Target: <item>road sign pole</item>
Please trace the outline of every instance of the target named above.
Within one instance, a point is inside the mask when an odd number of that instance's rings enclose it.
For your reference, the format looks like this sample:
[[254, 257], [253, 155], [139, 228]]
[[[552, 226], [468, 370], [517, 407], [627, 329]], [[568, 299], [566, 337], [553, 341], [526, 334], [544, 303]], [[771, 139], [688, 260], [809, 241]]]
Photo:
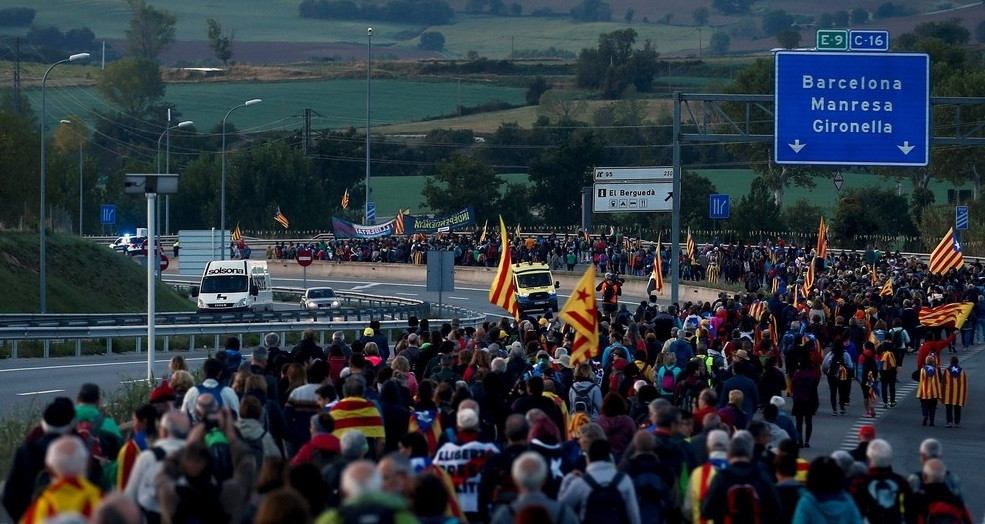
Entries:
[[155, 244], [156, 211], [157, 193], [146, 193], [147, 208], [148, 246], [154, 255], [145, 256], [147, 284], [147, 377], [149, 384], [153, 379], [153, 368], [155, 353], [156, 288], [156, 281], [155, 274], [157, 263]]
[[303, 266], [303, 286], [301, 286], [305, 289], [307, 289], [306, 276], [307, 270], [307, 266]]
[[671, 234], [671, 303], [677, 303], [679, 298], [680, 244], [679, 240], [680, 226], [681, 166], [681, 110], [682, 92], [674, 91], [674, 98], [673, 156], [673, 168], [674, 172], [673, 185], [673, 200]]

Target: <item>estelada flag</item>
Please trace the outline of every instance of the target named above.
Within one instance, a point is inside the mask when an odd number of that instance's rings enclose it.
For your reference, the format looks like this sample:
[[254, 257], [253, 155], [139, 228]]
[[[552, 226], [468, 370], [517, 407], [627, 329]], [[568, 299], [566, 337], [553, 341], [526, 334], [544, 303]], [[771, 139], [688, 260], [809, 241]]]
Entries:
[[408, 427], [408, 432], [420, 432], [425, 438], [428, 445], [430, 456], [432, 456], [436, 453], [441, 434], [441, 425], [437, 410], [425, 410], [421, 411], [412, 411], [410, 415]]
[[879, 296], [893, 296], [894, 292], [892, 283], [892, 279], [890, 277], [884, 284], [879, 292]]
[[595, 293], [595, 269], [591, 263], [575, 287], [558, 316], [575, 330], [575, 334], [570, 355], [571, 364], [576, 365], [593, 357], [598, 354], [599, 345], [598, 322], [598, 311]]
[[278, 207], [276, 212], [274, 216], [274, 220], [278, 222], [285, 229], [289, 227], [289, 222], [287, 218], [281, 211]]
[[663, 286], [661, 248], [661, 240], [658, 234], [658, 239], [657, 246], [654, 258], [653, 269], [647, 285], [647, 295], [652, 294], [655, 290], [658, 294], [662, 294]]
[[519, 320], [519, 314], [511, 259], [510, 244], [505, 225], [500, 215], [501, 251], [500, 262], [495, 276], [489, 291], [489, 300], [491, 304], [504, 308], [514, 319]]
[[969, 316], [974, 304], [970, 302], [958, 302], [931, 308], [922, 308], [918, 315], [920, 324], [929, 327], [944, 327], [960, 329]]
[[236, 227], [234, 230], [231, 235], [231, 240], [234, 242], [239, 242], [242, 238], [242, 233], [239, 225], [238, 223]]
[[823, 216], [820, 219], [818, 238], [816, 249], [816, 256], [826, 260], [827, 253], [827, 228]]
[[758, 322], [761, 320], [762, 316], [766, 309], [766, 303], [761, 301], [750, 305], [748, 314], [753, 319]]
[[963, 265], [963, 258], [960, 245], [954, 235], [954, 231], [952, 226], [930, 255], [929, 270], [934, 274], [943, 274], [952, 269], [960, 269]]
[[349, 206], [350, 199], [347, 188], [342, 197], [341, 202], [341, 206], [344, 210], [345, 209]]
[[[405, 230], [403, 216], [404, 218], [405, 211], [398, 209], [398, 212], [394, 220], [394, 235], [403, 235]], [[409, 208], [406, 213], [410, 212]]]
[[686, 251], [689, 263], [694, 263], [695, 257], [695, 243], [692, 236], [689, 227], [687, 231], [686, 244]]

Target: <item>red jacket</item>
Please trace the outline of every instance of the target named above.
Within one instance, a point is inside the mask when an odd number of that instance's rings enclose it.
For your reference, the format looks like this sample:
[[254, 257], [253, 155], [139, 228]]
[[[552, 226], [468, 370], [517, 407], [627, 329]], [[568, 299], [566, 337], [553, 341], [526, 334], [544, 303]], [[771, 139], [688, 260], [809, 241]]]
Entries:
[[920, 369], [925, 363], [926, 357], [933, 352], [937, 365], [941, 365], [940, 358], [940, 354], [944, 348], [948, 347], [955, 339], [958, 332], [955, 330], [947, 339], [936, 341], [926, 341], [920, 346], [916, 360], [915, 369]]

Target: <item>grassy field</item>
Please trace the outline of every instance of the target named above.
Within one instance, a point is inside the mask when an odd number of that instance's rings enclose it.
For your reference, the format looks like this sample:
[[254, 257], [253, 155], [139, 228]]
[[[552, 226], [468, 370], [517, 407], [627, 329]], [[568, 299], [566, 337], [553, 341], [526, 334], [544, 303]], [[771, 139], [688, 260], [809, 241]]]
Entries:
[[[426, 176], [404, 176], [402, 177], [378, 177], [373, 179], [373, 188], [379, 216], [389, 216], [395, 214], [399, 208], [410, 208], [413, 212], [424, 213], [429, 211], [420, 205], [422, 199], [420, 194], [425, 182]], [[742, 197], [748, 194], [750, 183], [754, 175], [750, 169], [698, 169], [698, 173], [710, 179], [715, 186], [718, 192], [731, 195], [733, 206]], [[838, 196], [830, 179], [818, 179], [816, 189], [808, 189], [796, 187], [788, 188], [784, 195], [784, 203], [787, 207], [802, 198], [810, 200], [813, 204], [821, 206], [827, 213], [833, 213]], [[880, 176], [874, 175], [849, 173], [844, 175], [845, 179], [843, 190], [854, 188], [880, 188], [895, 187], [895, 181], [884, 181]], [[947, 190], [953, 188], [950, 184], [931, 182], [930, 189], [934, 192], [937, 204], [947, 202]], [[527, 175], [522, 173], [501, 175], [507, 183], [529, 183]], [[905, 182], [902, 187], [904, 194], [912, 193], [912, 186]], [[960, 188], [969, 189], [971, 185]]]
[[[261, 98], [263, 103], [237, 111], [228, 121], [241, 130], [257, 131], [300, 128], [302, 109], [311, 108], [322, 116], [313, 115], [312, 127], [316, 129], [355, 127], [365, 127], [366, 84], [364, 80], [347, 79], [297, 82], [172, 84], [168, 86], [165, 99], [177, 106], [182, 118], [193, 120], [199, 132], [208, 132], [218, 125], [226, 111], [248, 99]], [[493, 100], [500, 100], [513, 104], [523, 104], [525, 89], [463, 82], [415, 82], [375, 78], [372, 83], [372, 121], [374, 126], [453, 114], [457, 105], [474, 106]], [[91, 108], [104, 111], [109, 108], [94, 88], [56, 87], [49, 85], [47, 91], [47, 113], [50, 122], [76, 114], [88, 115]], [[40, 104], [40, 90], [26, 92], [38, 113]]]
[[[135, 260], [89, 241], [66, 235], [53, 235], [48, 237], [47, 256], [47, 310], [51, 313], [84, 313], [138, 312], [146, 311], [146, 272]], [[4, 231], [0, 236], [0, 286], [8, 300], [0, 301], [0, 313], [39, 312], [39, 246], [37, 234]], [[194, 309], [194, 304], [163, 284], [157, 284], [157, 311], [188, 311]]]

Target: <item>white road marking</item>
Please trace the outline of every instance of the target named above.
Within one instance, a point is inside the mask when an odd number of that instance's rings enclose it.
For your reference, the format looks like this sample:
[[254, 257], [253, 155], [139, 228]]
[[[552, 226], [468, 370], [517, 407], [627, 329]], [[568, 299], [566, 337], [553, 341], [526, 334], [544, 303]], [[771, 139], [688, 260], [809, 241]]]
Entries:
[[19, 393], [16, 395], [20, 396], [28, 396], [46, 394], [62, 392], [66, 390], [60, 389], [56, 389], [52, 390], [48, 390]]
[[380, 285], [379, 283], [370, 283], [368, 284], [360, 285], [350, 288], [351, 291], [362, 290], [368, 289]]
[[398, 292], [394, 292], [395, 295], [410, 296], [416, 296], [419, 294], [415, 293], [410, 293]]
[[465, 297], [461, 297], [449, 296], [445, 298], [456, 300], [469, 300], [469, 298]]

